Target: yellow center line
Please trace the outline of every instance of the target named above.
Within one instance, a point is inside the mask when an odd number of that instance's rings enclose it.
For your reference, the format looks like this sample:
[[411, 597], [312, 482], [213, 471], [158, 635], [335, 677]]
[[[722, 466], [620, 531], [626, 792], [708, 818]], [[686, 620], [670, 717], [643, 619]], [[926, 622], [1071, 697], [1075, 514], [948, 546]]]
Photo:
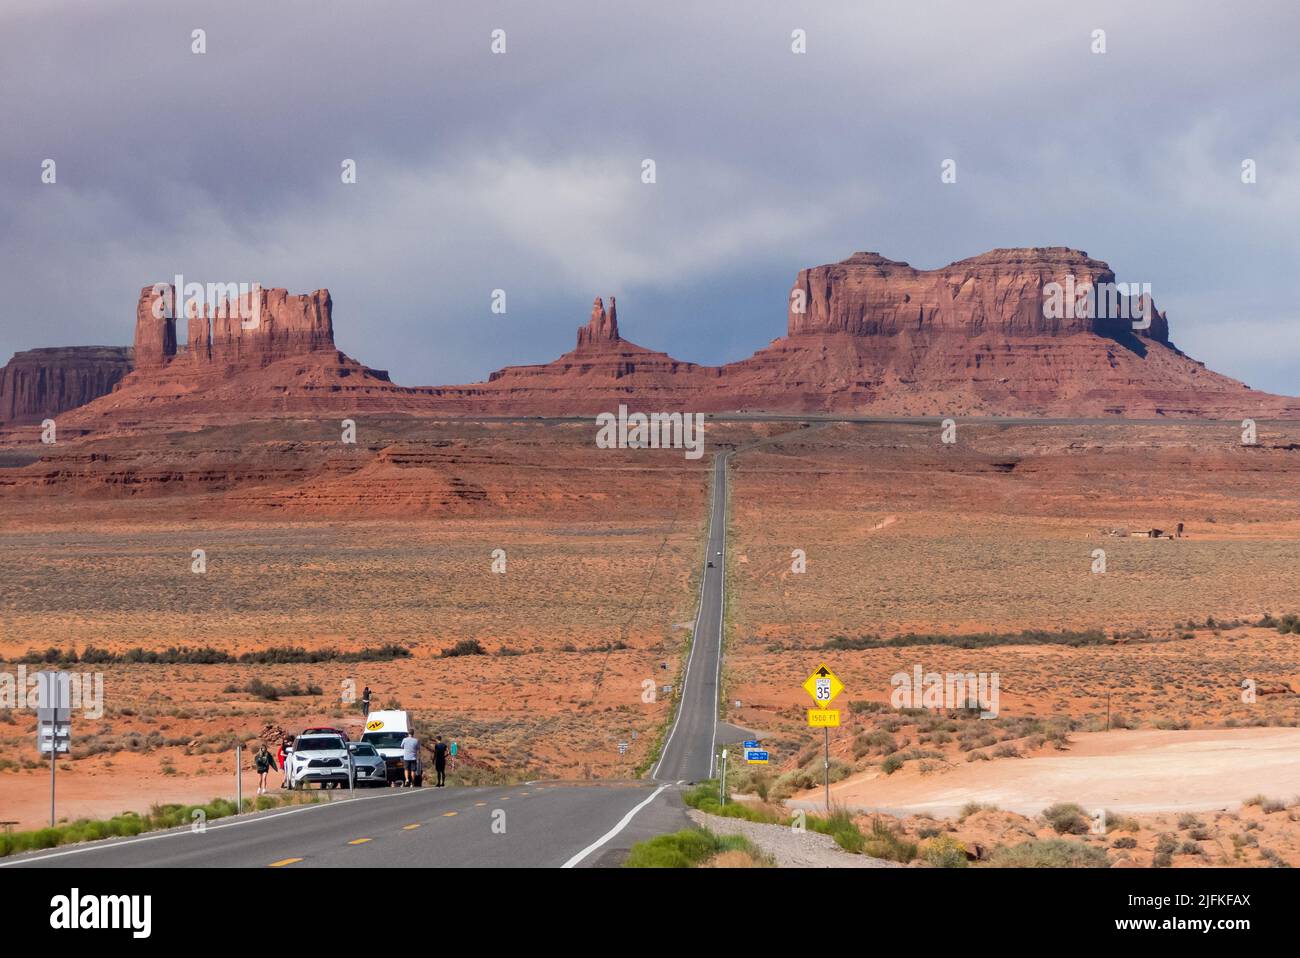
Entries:
[[486, 806], [487, 802], [476, 802], [475, 805], [477, 807], [482, 807]]
[[445, 813], [444, 813], [443, 817], [450, 817], [455, 816], [459, 813], [455, 811], [450, 811]]
[[271, 863], [268, 867], [281, 867], [303, 861], [303, 858], [288, 858]]
[[349, 845], [358, 845], [370, 842], [373, 839], [369, 838], [360, 838], [348, 842]]
[[411, 824], [403, 826], [403, 830], [411, 830], [419, 828], [421, 824], [417, 823], [415, 824]]

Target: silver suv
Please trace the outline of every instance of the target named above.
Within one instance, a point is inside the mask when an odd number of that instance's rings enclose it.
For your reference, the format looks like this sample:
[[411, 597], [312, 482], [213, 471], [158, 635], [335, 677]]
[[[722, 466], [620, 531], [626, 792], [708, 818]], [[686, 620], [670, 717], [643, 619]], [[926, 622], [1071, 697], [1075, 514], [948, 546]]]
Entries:
[[349, 742], [348, 746], [351, 753], [355, 771], [355, 787], [364, 787], [369, 785], [382, 786], [386, 784], [386, 761], [372, 745], [366, 742]]

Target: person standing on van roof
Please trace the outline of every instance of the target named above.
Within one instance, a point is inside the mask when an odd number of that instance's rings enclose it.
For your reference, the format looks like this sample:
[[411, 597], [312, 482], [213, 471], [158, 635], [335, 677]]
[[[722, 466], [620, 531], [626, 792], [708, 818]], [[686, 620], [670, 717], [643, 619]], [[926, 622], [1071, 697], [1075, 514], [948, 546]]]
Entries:
[[445, 773], [448, 747], [443, 741], [441, 735], [435, 737], [434, 756], [436, 775], [436, 787], [441, 787], [445, 786]]
[[404, 787], [414, 787], [416, 783], [416, 773], [418, 765], [418, 758], [419, 742], [411, 729], [401, 743], [405, 773], [405, 782]]
[[368, 716], [370, 711], [371, 691], [368, 685], [364, 687], [361, 699], [361, 703], [363, 715]]

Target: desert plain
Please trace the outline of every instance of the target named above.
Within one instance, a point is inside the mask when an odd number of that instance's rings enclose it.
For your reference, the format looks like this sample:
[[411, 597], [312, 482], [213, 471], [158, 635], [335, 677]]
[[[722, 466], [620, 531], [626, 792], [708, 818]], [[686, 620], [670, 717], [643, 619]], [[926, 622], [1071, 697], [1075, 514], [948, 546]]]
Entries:
[[[1284, 617], [1299, 610], [1300, 424], [1261, 423], [1256, 445], [1242, 445], [1238, 422], [961, 422], [951, 443], [934, 423], [719, 420], [708, 423], [708, 452], [730, 452], [724, 720], [764, 738], [775, 764], [745, 780], [796, 806], [820, 803], [821, 733], [805, 727], [802, 680], [823, 661], [844, 680], [843, 725], [832, 732], [833, 800], [853, 808], [866, 825], [923, 840], [939, 829], [980, 850], [1059, 831], [1036, 805], [1077, 802], [1089, 818], [1098, 804], [1127, 830], [1064, 829], [1132, 864], [1272, 864], [1300, 862], [1297, 764], [1287, 758], [1299, 720], [1300, 654]], [[2, 457], [0, 653], [10, 665], [100, 650], [121, 661], [66, 666], [104, 673], [104, 715], [76, 720], [72, 756], [59, 765], [60, 812], [71, 819], [234, 793], [234, 742], [252, 743], [265, 728], [336, 724], [360, 731], [359, 689], [371, 686], [375, 706], [410, 708], [423, 731], [459, 742], [462, 780], [632, 777], [648, 769], [671, 711], [695, 612], [709, 492], [709, 458], [691, 462], [678, 450], [596, 449], [591, 422], [551, 420], [472, 421], [379, 416], [359, 419], [356, 444], [340, 444], [337, 421], [267, 417], [237, 424], [100, 434], [52, 450], [14, 443]], [[47, 813], [48, 769], [35, 756], [32, 722], [18, 715], [0, 727], [0, 801], [5, 819], [36, 827]], [[919, 665], [927, 672], [997, 673], [998, 715], [893, 706], [891, 676]], [[139, 661], [167, 649], [213, 649], [246, 661]], [[1182, 524], [1182, 538], [1138, 538], [1135, 533]], [[1197, 789], [1180, 786], [1180, 768], [1201, 770]], [[284, 653], [337, 653], [305, 664]]]

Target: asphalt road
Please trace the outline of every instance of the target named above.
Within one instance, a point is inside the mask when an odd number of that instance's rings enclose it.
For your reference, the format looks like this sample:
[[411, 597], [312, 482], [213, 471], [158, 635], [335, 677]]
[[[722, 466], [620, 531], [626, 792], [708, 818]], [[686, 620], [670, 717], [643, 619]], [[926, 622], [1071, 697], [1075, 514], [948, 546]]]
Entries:
[[511, 787], [390, 789], [338, 798], [329, 801], [209, 822], [201, 833], [185, 828], [32, 853], [0, 860], [0, 868], [51, 867], [565, 867], [588, 867], [618, 864], [634, 842], [686, 826], [678, 791], [665, 783], [645, 782], [599, 784], [535, 783]]
[[652, 771], [655, 779], [673, 781], [693, 781], [712, 778], [715, 759], [714, 749], [717, 731], [725, 577], [727, 494], [727, 454], [715, 454], [713, 488], [707, 545], [698, 610], [676, 718], [666, 738], [660, 759]]
[[698, 612], [677, 714], [651, 779], [633, 782], [585, 783], [535, 783], [506, 788], [494, 787], [360, 791], [350, 800], [345, 792], [321, 793], [322, 802], [209, 822], [201, 832], [186, 828], [53, 849], [0, 859], [0, 868], [53, 867], [596, 867], [619, 864], [633, 843], [688, 826], [678, 784], [711, 777], [717, 726], [724, 577], [726, 509], [726, 455], [715, 456], [709, 527]]

